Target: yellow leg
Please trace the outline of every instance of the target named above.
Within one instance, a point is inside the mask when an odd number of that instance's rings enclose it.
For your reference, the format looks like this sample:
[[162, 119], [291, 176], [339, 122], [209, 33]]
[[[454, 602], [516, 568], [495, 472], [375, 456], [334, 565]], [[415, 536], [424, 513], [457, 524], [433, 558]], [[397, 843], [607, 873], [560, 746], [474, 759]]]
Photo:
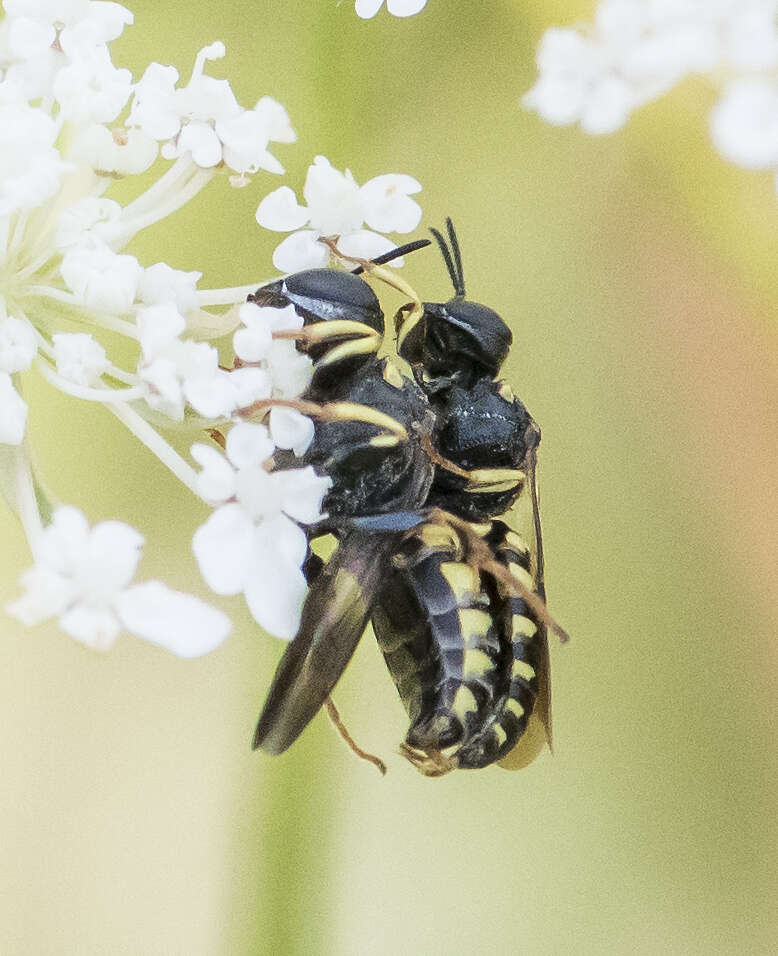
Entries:
[[408, 439], [408, 433], [404, 426], [391, 416], [369, 406], [351, 402], [336, 402], [318, 403], [300, 399], [266, 399], [258, 401], [247, 407], [238, 410], [238, 414], [247, 417], [254, 415], [261, 415], [275, 407], [291, 408], [298, 411], [302, 414], [321, 421], [356, 421], [374, 425], [400, 442]]

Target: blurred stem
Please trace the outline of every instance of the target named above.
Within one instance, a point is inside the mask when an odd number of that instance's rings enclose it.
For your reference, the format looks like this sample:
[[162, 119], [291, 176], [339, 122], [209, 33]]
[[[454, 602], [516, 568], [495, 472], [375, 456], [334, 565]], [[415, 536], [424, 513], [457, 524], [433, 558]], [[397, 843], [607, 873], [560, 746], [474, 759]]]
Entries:
[[43, 490], [35, 480], [32, 468], [25, 445], [12, 446], [0, 443], [0, 489], [9, 506], [20, 519], [32, 553], [34, 553], [45, 523], [49, 522], [51, 515], [51, 506]]

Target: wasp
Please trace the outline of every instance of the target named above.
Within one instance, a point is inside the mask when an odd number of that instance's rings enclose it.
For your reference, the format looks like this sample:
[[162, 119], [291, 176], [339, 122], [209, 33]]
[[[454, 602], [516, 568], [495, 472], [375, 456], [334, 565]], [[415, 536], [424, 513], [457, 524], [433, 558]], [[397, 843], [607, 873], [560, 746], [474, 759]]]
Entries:
[[547, 625], [535, 467], [540, 430], [506, 383], [496, 378], [512, 342], [511, 332], [496, 311], [466, 299], [459, 244], [451, 221], [447, 219], [448, 240], [432, 229], [454, 286], [454, 297], [445, 303], [422, 303], [416, 296], [395, 315], [398, 357], [412, 370], [408, 377], [393, 361], [376, 357], [384, 334], [384, 319], [376, 294], [355, 274], [322, 269], [297, 274], [260, 290], [251, 298], [261, 304], [294, 305], [305, 321], [299, 343], [315, 360], [313, 381], [300, 406], [316, 406], [318, 421], [314, 441], [303, 459], [334, 482], [324, 504], [329, 518], [310, 535], [334, 534], [339, 544], [327, 564], [312, 555], [306, 566], [310, 585], [298, 633], [283, 654], [255, 732], [254, 745], [274, 754], [286, 750], [329, 697], [370, 620], [411, 722], [401, 750], [424, 775], [436, 776], [456, 768], [476, 769], [498, 761], [515, 768], [528, 763], [551, 737]]

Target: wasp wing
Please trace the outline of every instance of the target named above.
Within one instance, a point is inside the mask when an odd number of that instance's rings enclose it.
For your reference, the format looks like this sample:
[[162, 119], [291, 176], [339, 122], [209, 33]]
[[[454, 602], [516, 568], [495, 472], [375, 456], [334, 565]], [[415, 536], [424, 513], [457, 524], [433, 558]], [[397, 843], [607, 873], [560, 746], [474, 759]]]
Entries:
[[300, 629], [281, 658], [255, 732], [253, 746], [274, 754], [282, 753], [294, 742], [326, 700], [351, 658], [362, 635], [377, 597], [378, 587], [385, 572], [385, 563], [395, 543], [396, 534], [373, 534], [363, 531], [351, 531], [342, 538], [334, 554], [312, 583], [302, 611]]
[[[553, 750], [550, 683], [550, 666], [546, 623], [539, 621], [535, 639], [538, 643], [538, 665], [536, 671], [538, 690], [536, 701], [525, 732], [516, 745], [498, 764], [505, 769], [516, 770], [525, 767], [536, 758], [546, 743]], [[539, 596], [545, 601], [543, 550], [536, 475], [537, 448], [533, 448], [529, 455], [525, 484], [517, 500], [503, 520], [521, 536], [528, 546], [530, 554], [530, 573], [535, 582], [535, 588]]]

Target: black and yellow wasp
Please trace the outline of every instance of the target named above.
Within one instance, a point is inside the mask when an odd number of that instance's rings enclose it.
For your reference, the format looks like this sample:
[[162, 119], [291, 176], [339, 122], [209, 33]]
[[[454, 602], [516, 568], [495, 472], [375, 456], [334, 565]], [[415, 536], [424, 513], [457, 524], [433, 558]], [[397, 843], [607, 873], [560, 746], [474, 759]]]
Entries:
[[[327, 269], [303, 271], [260, 289], [249, 299], [262, 305], [293, 306], [305, 322], [296, 339], [315, 361], [312, 384], [297, 406], [317, 418], [314, 440], [302, 460], [333, 480], [323, 505], [328, 517], [310, 529], [310, 539], [334, 534], [338, 545], [327, 563], [311, 552], [305, 568], [310, 586], [298, 633], [283, 654], [255, 732], [254, 747], [277, 755], [289, 747], [327, 700], [370, 621], [411, 722], [401, 750], [424, 775], [437, 776], [456, 768], [479, 768], [495, 762], [515, 769], [531, 761], [551, 737], [547, 624], [535, 468], [540, 429], [506, 383], [496, 378], [512, 342], [511, 332], [496, 312], [466, 298], [459, 244], [451, 221], [447, 219], [448, 241], [433, 229], [455, 289], [447, 303], [422, 303], [404, 283], [380, 269], [390, 258], [429, 243], [416, 242], [363, 266], [412, 298], [394, 317], [399, 360], [377, 357], [386, 330], [378, 297], [358, 273]], [[301, 460], [279, 454], [275, 467], [299, 466]]]

